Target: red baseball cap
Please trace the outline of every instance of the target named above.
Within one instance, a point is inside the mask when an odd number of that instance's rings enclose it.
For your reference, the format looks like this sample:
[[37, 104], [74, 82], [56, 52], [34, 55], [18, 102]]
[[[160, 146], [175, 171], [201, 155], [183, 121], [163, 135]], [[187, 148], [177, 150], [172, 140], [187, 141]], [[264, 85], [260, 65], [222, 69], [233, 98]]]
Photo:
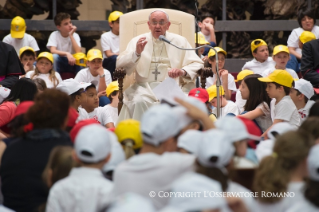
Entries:
[[188, 96], [190, 96], [194, 97], [198, 99], [202, 102], [205, 103], [209, 101], [209, 95], [207, 91], [205, 90], [207, 89], [199, 88], [195, 88], [193, 89], [189, 92]]
[[78, 133], [82, 127], [92, 124], [99, 124], [99, 125], [101, 124], [94, 119], [86, 119], [81, 121], [76, 124], [75, 125], [70, 132], [70, 137], [72, 142], [74, 143], [75, 141], [75, 139]]
[[[246, 118], [238, 116], [236, 117], [238, 118], [244, 123], [249, 134], [252, 135], [259, 137], [263, 134], [262, 133], [261, 129], [257, 126], [255, 122]], [[248, 144], [251, 148], [256, 149], [256, 144], [255, 140], [250, 140], [249, 139]]]

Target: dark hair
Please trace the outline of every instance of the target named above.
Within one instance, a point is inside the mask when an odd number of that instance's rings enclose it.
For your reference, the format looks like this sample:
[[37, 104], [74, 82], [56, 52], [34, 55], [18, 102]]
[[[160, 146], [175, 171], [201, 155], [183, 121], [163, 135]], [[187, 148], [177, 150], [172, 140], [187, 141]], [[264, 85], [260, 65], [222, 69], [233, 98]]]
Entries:
[[62, 13], [58, 13], [54, 18], [54, 22], [56, 26], [60, 26], [61, 22], [66, 19], [70, 19], [72, 17], [67, 13], [66, 13], [60, 12]]
[[[304, 95], [304, 100], [306, 104], [308, 102], [308, 98]], [[297, 92], [297, 96], [301, 95], [302, 94], [299, 90], [295, 89]]]
[[[254, 43], [254, 45], [257, 45], [261, 43], [261, 41], [257, 40], [255, 40]], [[258, 47], [254, 49], [253, 53], [257, 53]]]
[[111, 103], [112, 103], [113, 99], [112, 95], [113, 96], [116, 96], [117, 95], [119, 91], [117, 90], [116, 90], [112, 92], [108, 97]]
[[23, 126], [29, 123], [30, 122], [26, 119], [25, 114], [20, 114], [12, 119], [8, 124], [8, 128], [10, 128], [10, 136], [13, 137], [17, 137], [23, 133]]
[[243, 80], [246, 84], [249, 90], [249, 96], [246, 103], [244, 107], [245, 109], [245, 111], [251, 111], [255, 109], [259, 104], [264, 103], [262, 104], [266, 103], [268, 106], [269, 108], [271, 100], [268, 95], [266, 91], [267, 84], [258, 80], [258, 78], [262, 77], [261, 75], [257, 74], [253, 74], [245, 77]]
[[316, 24], [316, 20], [315, 13], [313, 9], [309, 8], [309, 9], [304, 10], [306, 11], [300, 10], [298, 14], [298, 20], [297, 18], [300, 27], [302, 28], [302, 26], [301, 22], [304, 17], [307, 16], [313, 19], [314, 21], [314, 25]]
[[27, 78], [21, 78], [15, 83], [11, 89], [11, 91], [7, 98], [4, 99], [3, 102], [8, 101], [15, 101], [19, 99], [21, 101], [19, 102], [28, 101], [33, 101], [35, 95], [38, 91], [36, 85], [31, 79]]
[[46, 89], [47, 89], [47, 88], [46, 84], [44, 80], [40, 78], [36, 78], [32, 80], [34, 81], [36, 85], [38, 90], [43, 91]]
[[299, 128], [299, 130], [302, 130], [310, 134], [316, 139], [318, 139], [319, 137], [319, 118], [315, 117], [308, 117], [301, 125]]
[[95, 88], [96, 90], [96, 86], [95, 85], [91, 83], [91, 86], [90, 84], [87, 88], [86, 86], [85, 92], [86, 91], [91, 88]]
[[308, 117], [319, 117], [319, 101], [316, 101], [312, 106], [309, 111]]
[[79, 90], [75, 92], [70, 95], [71, 103], [73, 103], [75, 101], [76, 97], [76, 96], [80, 96], [81, 94], [84, 90], [82, 87], [80, 90], [79, 88]]
[[313, 179], [308, 179], [306, 182], [305, 188], [305, 192], [304, 194], [306, 199], [316, 206], [317, 207], [319, 207], [319, 182], [317, 181], [311, 180]]
[[20, 56], [20, 61], [23, 57], [24, 56], [33, 56], [35, 60], [35, 53], [33, 51], [29, 50], [25, 50]]
[[[270, 82], [273, 83], [276, 87], [277, 89], [281, 87], [282, 86], [286, 95], [289, 95], [290, 93], [291, 87], [287, 87], [279, 84], [275, 82]], [[294, 87], [294, 82], [292, 82], [292, 87]]]
[[30, 107], [26, 115], [27, 119], [33, 124], [35, 129], [46, 129], [44, 128], [60, 129], [64, 124], [67, 117], [70, 105], [70, 101], [69, 96], [65, 93], [56, 89], [46, 89], [45, 91], [37, 95], [34, 101], [34, 105]]
[[212, 18], [214, 21], [214, 25], [215, 23], [215, 18], [211, 13], [207, 12], [206, 12], [202, 14], [201, 14], [199, 18], [200, 18], [200, 22], [202, 22], [207, 18]]

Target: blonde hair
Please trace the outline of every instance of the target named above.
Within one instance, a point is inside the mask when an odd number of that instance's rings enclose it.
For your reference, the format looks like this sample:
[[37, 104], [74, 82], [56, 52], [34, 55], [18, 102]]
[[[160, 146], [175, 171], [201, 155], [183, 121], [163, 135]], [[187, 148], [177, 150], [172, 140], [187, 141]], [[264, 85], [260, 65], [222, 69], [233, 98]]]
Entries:
[[128, 159], [136, 154], [135, 153], [135, 152], [133, 148], [134, 144], [134, 141], [131, 139], [126, 139], [122, 141], [121, 142], [121, 143], [123, 147], [126, 159]]
[[[48, 72], [50, 73], [49, 77], [50, 81], [52, 81], [54, 85], [55, 88], [57, 86], [59, 82], [56, 76], [55, 71], [53, 68]], [[40, 73], [37, 67], [36, 67], [34, 71], [34, 73], [31, 77], [32, 80], [34, 77], [39, 75]], [[40, 57], [39, 61], [41, 59]]]
[[[313, 137], [304, 131], [300, 130], [298, 131], [291, 131], [277, 137], [273, 151], [274, 153], [270, 156], [265, 157], [261, 162], [258, 168], [254, 179], [253, 186], [254, 191], [258, 192], [258, 201], [265, 203], [274, 203], [280, 201], [282, 197], [287, 190], [290, 180], [292, 171], [294, 171], [302, 161], [306, 158], [311, 147], [314, 143]], [[268, 193], [266, 192], [278, 193], [279, 197], [274, 196], [268, 197], [262, 194], [262, 192]]]

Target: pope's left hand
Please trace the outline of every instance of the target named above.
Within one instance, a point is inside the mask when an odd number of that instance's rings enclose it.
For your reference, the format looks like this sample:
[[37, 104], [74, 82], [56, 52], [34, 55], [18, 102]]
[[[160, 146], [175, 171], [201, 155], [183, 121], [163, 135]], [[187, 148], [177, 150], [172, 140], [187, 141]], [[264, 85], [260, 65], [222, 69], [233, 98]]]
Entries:
[[183, 76], [185, 75], [185, 71], [181, 69], [172, 68], [168, 73], [169, 77], [173, 78], [177, 78], [178, 77]]

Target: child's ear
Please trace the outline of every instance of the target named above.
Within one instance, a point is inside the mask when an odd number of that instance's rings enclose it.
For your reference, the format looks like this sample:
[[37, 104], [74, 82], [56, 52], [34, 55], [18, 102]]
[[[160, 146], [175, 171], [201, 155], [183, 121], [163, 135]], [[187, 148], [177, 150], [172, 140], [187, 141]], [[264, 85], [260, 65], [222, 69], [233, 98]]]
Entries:
[[203, 24], [202, 23], [202, 22], [198, 22], [198, 25], [201, 29]]

